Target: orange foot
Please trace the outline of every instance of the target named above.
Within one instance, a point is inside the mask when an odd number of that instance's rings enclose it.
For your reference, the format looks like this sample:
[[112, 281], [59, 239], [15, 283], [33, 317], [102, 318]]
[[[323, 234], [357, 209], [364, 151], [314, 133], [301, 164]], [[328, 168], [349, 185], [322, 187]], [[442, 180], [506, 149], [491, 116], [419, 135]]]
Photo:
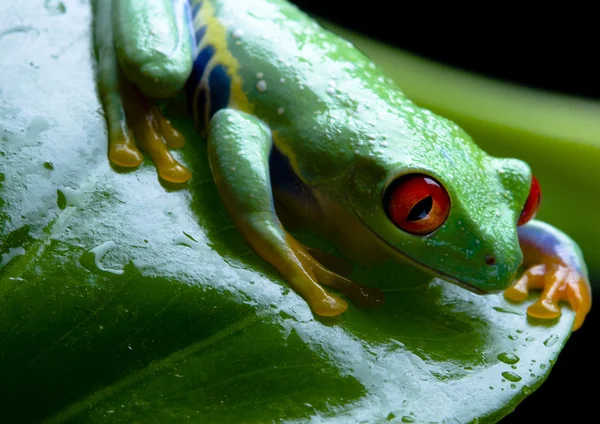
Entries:
[[527, 299], [530, 289], [542, 289], [542, 293], [539, 299], [528, 308], [527, 312], [529, 316], [541, 319], [555, 319], [561, 316], [561, 311], [558, 305], [559, 300], [568, 302], [576, 314], [573, 326], [573, 331], [579, 329], [583, 323], [591, 307], [591, 288], [588, 280], [576, 270], [561, 263], [543, 263], [529, 267], [520, 278], [508, 289], [504, 293], [504, 298], [517, 302], [521, 302]]
[[[116, 133], [109, 133], [109, 158], [114, 164], [125, 167], [137, 167], [141, 162], [142, 158], [138, 148], [149, 155], [157, 168], [160, 177], [166, 181], [173, 183], [186, 183], [191, 177], [191, 173], [188, 168], [177, 162], [167, 148], [177, 149], [184, 146], [185, 139], [160, 112], [156, 106], [151, 103], [149, 99], [145, 98], [139, 90], [131, 84], [124, 83], [121, 91], [123, 95], [123, 103], [125, 110], [125, 116], [121, 115], [122, 122], [117, 127]], [[126, 130], [128, 124], [132, 127], [134, 137]]]

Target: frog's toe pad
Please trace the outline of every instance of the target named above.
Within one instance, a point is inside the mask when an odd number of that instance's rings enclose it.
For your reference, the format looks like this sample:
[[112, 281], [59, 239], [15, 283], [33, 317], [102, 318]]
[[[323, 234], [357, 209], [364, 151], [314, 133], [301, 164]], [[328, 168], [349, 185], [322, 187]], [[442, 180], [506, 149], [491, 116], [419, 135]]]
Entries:
[[164, 164], [164, 166], [161, 162], [161, 165], [158, 169], [160, 177], [166, 181], [177, 184], [185, 183], [190, 179], [192, 175], [190, 170], [184, 166], [174, 161], [175, 162]]
[[113, 133], [109, 133], [109, 159], [114, 165], [125, 168], [134, 168], [139, 166], [143, 160], [143, 156], [139, 149], [137, 148], [132, 136], [129, 132], [119, 127], [118, 131], [113, 131]]
[[536, 318], [543, 319], [555, 319], [561, 316], [561, 312], [558, 304], [549, 299], [540, 299], [530, 306], [527, 311], [529, 316]]
[[338, 316], [347, 310], [348, 306], [347, 302], [337, 296], [327, 293], [317, 300], [313, 299], [312, 298], [309, 302], [312, 310], [318, 315], [328, 317]]
[[528, 297], [528, 290], [517, 286], [515, 285], [505, 290], [504, 294], [505, 298], [515, 302], [520, 302], [525, 301]]

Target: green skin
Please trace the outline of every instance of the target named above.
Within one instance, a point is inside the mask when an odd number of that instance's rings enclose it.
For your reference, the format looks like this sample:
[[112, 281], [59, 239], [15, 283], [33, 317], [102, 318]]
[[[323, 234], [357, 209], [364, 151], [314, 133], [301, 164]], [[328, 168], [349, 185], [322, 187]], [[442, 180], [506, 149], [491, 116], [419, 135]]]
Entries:
[[[533, 219], [525, 227], [534, 228], [540, 239], [552, 235], [561, 248], [552, 250], [547, 241], [528, 240], [535, 250], [535, 259], [523, 257], [517, 224], [530, 190], [532, 171], [524, 161], [489, 156], [456, 124], [414, 104], [372, 61], [347, 41], [327, 31], [294, 6], [282, 0], [210, 0], [191, 3], [202, 7], [193, 24], [195, 31], [206, 25], [209, 35], [198, 45], [197, 54], [210, 42], [218, 52], [205, 71], [206, 76], [220, 63], [241, 83], [240, 91], [232, 87], [227, 107], [210, 112], [205, 123], [196, 103], [194, 114], [207, 136], [210, 163], [219, 192], [236, 225], [259, 254], [278, 268], [294, 289], [302, 285], [306, 267], [285, 235], [286, 222], [299, 223], [332, 242], [345, 257], [358, 264], [371, 265], [391, 260], [412, 264], [442, 278], [479, 293], [497, 292], [511, 287], [522, 264], [534, 265], [540, 257], [568, 261], [556, 251], [569, 252], [570, 263], [566, 264], [587, 279], [584, 260], [576, 243], [557, 229]], [[442, 227], [423, 237], [400, 230], [388, 217], [383, 201], [385, 190], [397, 177], [414, 173], [428, 174], [442, 184], [449, 195], [452, 209]], [[311, 195], [309, 200], [270, 178], [269, 157], [273, 144], [289, 159], [292, 171]], [[160, 87], [161, 97], [165, 92], [165, 81], [171, 81], [175, 91], [184, 84], [169, 69], [188, 69], [189, 56], [165, 57]], [[133, 12], [127, 21], [135, 34], [142, 34], [149, 19], [136, 20]], [[192, 95], [200, 90], [222, 89], [205, 78], [187, 90]], [[133, 70], [139, 57], [117, 50], [119, 60]], [[139, 35], [126, 44], [150, 52]], [[160, 75], [160, 63], [153, 58], [153, 75]], [[149, 93], [148, 83], [144, 80], [144, 93]], [[217, 27], [225, 31], [220, 39]], [[496, 262], [485, 261], [492, 255]]]

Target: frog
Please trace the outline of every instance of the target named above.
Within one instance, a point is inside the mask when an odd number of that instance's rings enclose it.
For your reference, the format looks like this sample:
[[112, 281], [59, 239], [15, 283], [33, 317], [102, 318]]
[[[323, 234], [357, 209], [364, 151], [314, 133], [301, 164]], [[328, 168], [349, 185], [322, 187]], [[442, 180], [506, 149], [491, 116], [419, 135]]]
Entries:
[[479, 294], [502, 293], [508, 302], [524, 302], [533, 290], [542, 292], [527, 309], [527, 316], [543, 320], [558, 320], [562, 314], [559, 302], [566, 302], [575, 312], [573, 332], [581, 327], [591, 307], [591, 289], [584, 257], [577, 243], [561, 230], [535, 218], [541, 203], [541, 186], [529, 165], [520, 159], [495, 157], [480, 148], [466, 131], [454, 122], [414, 103], [379, 65], [349, 41], [330, 31], [288, 0], [159, 0], [152, 2], [102, 0], [95, 3], [95, 44], [98, 60], [98, 86], [107, 125], [110, 162], [117, 167], [136, 168], [148, 154], [162, 180], [183, 185], [192, 178], [192, 171], [173, 157], [170, 150], [182, 147], [187, 141], [157, 107], [158, 101], [183, 94], [200, 139], [205, 141], [210, 166], [217, 191], [234, 225], [257, 255], [273, 266], [318, 317], [334, 317], [343, 314], [351, 302], [362, 308], [377, 307], [384, 302], [383, 290], [355, 282], [338, 257], [303, 244], [291, 233], [293, 228], [304, 228], [332, 244], [346, 263], [369, 267], [388, 262], [415, 267], [430, 275]]

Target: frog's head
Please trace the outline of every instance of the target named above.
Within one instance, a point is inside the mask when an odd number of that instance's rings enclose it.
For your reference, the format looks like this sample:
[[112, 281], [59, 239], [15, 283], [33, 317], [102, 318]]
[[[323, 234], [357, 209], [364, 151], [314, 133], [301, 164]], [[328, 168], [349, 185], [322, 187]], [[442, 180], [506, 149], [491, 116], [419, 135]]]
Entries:
[[399, 143], [393, 143], [392, 136], [386, 135], [386, 148], [356, 156], [357, 166], [352, 177], [353, 189], [348, 198], [351, 207], [366, 226], [399, 258], [404, 257], [440, 277], [479, 293], [490, 293], [505, 289], [513, 282], [522, 259], [516, 228], [532, 218], [539, 203], [539, 187], [528, 165], [520, 160], [494, 158], [478, 148], [466, 133], [450, 122], [428, 114], [430, 120], [435, 119], [436, 131], [420, 128], [418, 132], [405, 130]]

